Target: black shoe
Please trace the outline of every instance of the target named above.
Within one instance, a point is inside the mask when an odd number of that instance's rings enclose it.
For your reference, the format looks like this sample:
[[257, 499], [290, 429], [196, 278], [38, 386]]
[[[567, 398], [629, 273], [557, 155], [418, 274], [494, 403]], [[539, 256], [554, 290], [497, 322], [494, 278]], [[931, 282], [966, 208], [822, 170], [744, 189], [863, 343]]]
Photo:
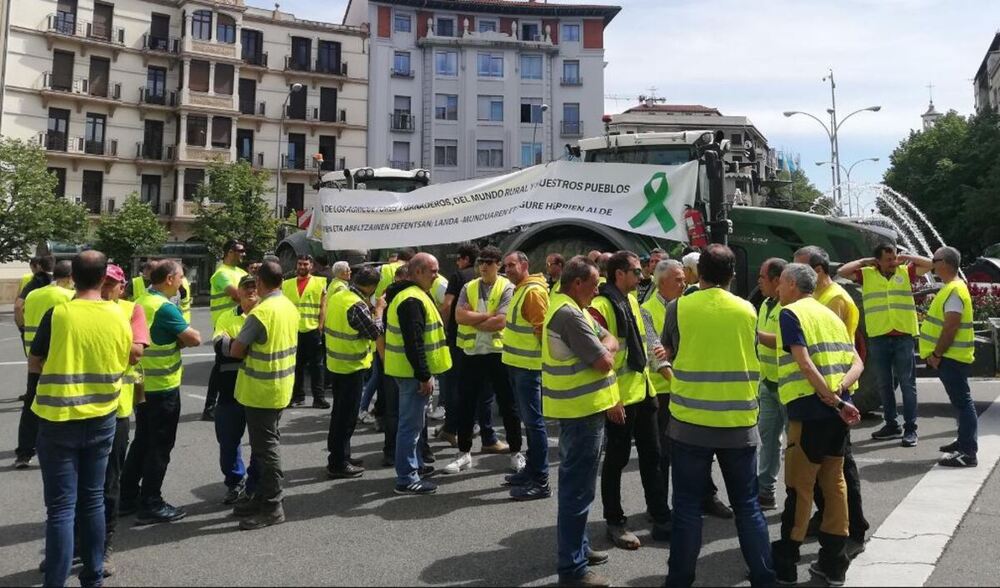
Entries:
[[976, 467], [978, 463], [977, 457], [966, 454], [959, 451], [955, 452], [942, 458], [938, 463], [942, 467], [961, 468]]
[[21, 470], [28, 469], [30, 466], [32, 458], [23, 456], [17, 456], [13, 464], [13, 468], [16, 470]]
[[504, 476], [504, 481], [500, 484], [504, 487], [513, 487], [526, 486], [532, 483], [529, 475], [523, 471], [516, 474], [509, 474]]
[[248, 498], [235, 504], [233, 511], [233, 515], [240, 518], [249, 517], [257, 514], [261, 511], [263, 504], [252, 497], [248, 497]]
[[347, 461], [349, 464], [358, 467], [363, 467], [364, 463], [362, 459], [360, 458], [348, 458]]
[[549, 498], [552, 494], [550, 486], [547, 484], [532, 483], [527, 485], [511, 487], [510, 496], [512, 500], [520, 502], [532, 501]]
[[604, 551], [596, 551], [589, 547], [588, 546], [585, 556], [587, 559], [588, 566], [599, 566], [605, 564], [609, 561], [609, 553]]
[[654, 523], [651, 532], [651, 536], [654, 541], [663, 542], [669, 542], [671, 539], [671, 534], [672, 526], [670, 522], [664, 523]]
[[901, 429], [898, 425], [894, 425], [886, 424], [877, 431], [871, 434], [871, 438], [874, 440], [885, 440], [898, 439], [902, 437], [903, 433]]
[[825, 580], [829, 586], [839, 587], [844, 585], [846, 573], [846, 571], [841, 571], [837, 572], [823, 569], [818, 562], [813, 562], [809, 568], [809, 572]]
[[179, 521], [185, 517], [186, 513], [183, 509], [175, 507], [165, 502], [161, 502], [153, 508], [142, 508], [138, 513], [136, 520], [136, 525], [147, 525]]
[[864, 541], [848, 538], [846, 542], [845, 550], [845, 554], [849, 560], [852, 560], [865, 551], [866, 545]]
[[349, 464], [347, 464], [340, 468], [327, 468], [327, 475], [329, 479], [352, 479], [362, 477], [365, 471], [364, 468], [359, 467]]
[[139, 510], [139, 503], [138, 499], [132, 499], [122, 498], [119, 504], [118, 514], [122, 517], [133, 515]]
[[394, 493], [398, 495], [430, 495], [436, 493], [437, 489], [437, 485], [430, 481], [426, 480], [417, 480], [419, 481], [406, 485], [395, 485]]
[[214, 417], [215, 407], [208, 407], [203, 410], [201, 417], [201, 421], [210, 422], [214, 422]]
[[17, 399], [19, 402], [23, 402], [26, 400], [27, 396], [27, 394], [21, 394], [23, 395], [19, 395]]
[[425, 465], [419, 468], [418, 473], [420, 476], [422, 478], [430, 476], [434, 474], [435, 470], [434, 466]]
[[239, 530], [255, 530], [279, 524], [285, 522], [285, 515], [283, 511], [283, 507], [279, 504], [277, 507], [272, 509], [268, 512], [260, 512], [247, 518], [242, 519], [239, 523]]
[[732, 519], [734, 515], [732, 510], [720, 501], [717, 495], [713, 495], [711, 498], [706, 500], [704, 504], [704, 511], [706, 515], [724, 519]]
[[424, 454], [423, 453], [422, 458], [425, 464], [429, 464], [434, 463], [436, 462], [436, 458], [433, 453], [434, 452], [428, 452]]
[[289, 403], [288, 408], [296, 408], [304, 406], [305, 402], [304, 398], [292, 398]]
[[245, 486], [241, 483], [234, 487], [228, 489], [226, 494], [222, 502], [225, 505], [232, 505], [238, 502], [241, 498], [245, 496]]
[[761, 492], [759, 495], [758, 500], [762, 510], [776, 510], [776, 500], [774, 494], [768, 494]]
[[918, 443], [918, 434], [914, 431], [909, 431], [904, 433], [900, 446], [909, 448], [916, 447]]
[[939, 447], [939, 451], [943, 453], [949, 454], [954, 453], [960, 451], [960, 446], [957, 439], [949, 443]]
[[312, 403], [312, 407], [316, 409], [322, 409], [326, 410], [331, 408], [331, 404], [326, 400], [322, 398], [315, 398]]

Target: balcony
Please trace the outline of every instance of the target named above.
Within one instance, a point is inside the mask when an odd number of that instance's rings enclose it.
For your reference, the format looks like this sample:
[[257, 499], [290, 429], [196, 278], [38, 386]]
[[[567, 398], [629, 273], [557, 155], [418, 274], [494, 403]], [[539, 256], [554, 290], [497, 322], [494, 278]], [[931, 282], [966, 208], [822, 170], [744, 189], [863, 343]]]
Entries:
[[42, 96], [43, 106], [47, 108], [49, 103], [53, 99], [71, 99], [75, 104], [77, 113], [82, 112], [83, 104], [102, 104], [108, 106], [112, 117], [117, 107], [122, 101], [122, 87], [120, 83], [93, 84], [88, 78], [69, 79], [56, 76], [47, 71], [42, 74], [42, 83], [40, 92]]
[[286, 79], [289, 83], [297, 79], [308, 79], [314, 90], [322, 80], [332, 80], [338, 82], [338, 91], [342, 91], [344, 81], [350, 81], [366, 83], [366, 80], [349, 78], [348, 71], [348, 65], [345, 61], [338, 65], [322, 62], [318, 60], [314, 63], [305, 62], [294, 59], [290, 56], [285, 56], [284, 71]]
[[224, 61], [235, 64], [242, 64], [241, 51], [241, 46], [239, 42], [231, 43], [221, 43], [214, 40], [205, 40], [195, 39], [192, 35], [188, 35], [182, 38], [180, 45], [182, 54], [190, 54], [195, 57], [209, 57], [216, 61]]
[[335, 130], [339, 139], [344, 129], [355, 130], [365, 130], [366, 126], [347, 123], [347, 109], [341, 109], [337, 112], [335, 117], [324, 116], [324, 113], [320, 107], [306, 107], [304, 117], [301, 111], [295, 112], [291, 105], [287, 105], [285, 112], [284, 125], [288, 127], [305, 127], [309, 128], [311, 136], [315, 134], [317, 130], [326, 128]]
[[115, 162], [119, 161], [117, 139], [105, 139], [101, 141], [88, 140], [83, 137], [70, 137], [63, 133], [55, 133], [41, 132], [37, 137], [38, 144], [44, 148], [49, 158], [67, 160], [71, 163], [73, 171], [77, 171], [81, 161], [103, 163], [107, 174]]
[[234, 155], [231, 147], [218, 147], [181, 144], [178, 148], [178, 160], [204, 163], [217, 162], [230, 163], [233, 159]]
[[142, 52], [175, 55], [180, 52], [180, 39], [176, 37], [171, 37], [155, 36], [149, 33], [145, 33], [142, 38], [142, 44], [141, 48]]
[[490, 31], [480, 32], [468, 29], [465, 22], [458, 22], [453, 35], [438, 35], [432, 23], [428, 28], [427, 36], [419, 39], [417, 43], [419, 47], [432, 46], [455, 46], [483, 48], [539, 51], [552, 54], [558, 53], [559, 48], [544, 31], [530, 39], [522, 39], [516, 26], [510, 31]]
[[391, 71], [391, 77], [398, 78], [408, 78], [410, 79], [414, 78], [415, 74], [414, 70], [410, 69], [403, 69], [392, 67], [390, 71]]
[[[305, 156], [296, 157], [286, 154], [282, 154], [281, 159], [281, 168], [283, 173], [295, 172], [312, 171], [307, 169]], [[316, 167], [314, 162], [312, 167]]]
[[581, 76], [572, 76], [570, 77], [562, 77], [560, 81], [561, 86], [583, 86], [583, 81]]
[[136, 150], [135, 165], [139, 168], [137, 173], [142, 174], [144, 167], [155, 168], [168, 168], [173, 167], [174, 161], [175, 150], [173, 145], [154, 144], [148, 143], [136, 142]]
[[144, 86], [140, 86], [138, 92], [139, 99], [137, 104], [140, 112], [140, 119], [144, 119], [147, 112], [172, 112], [178, 106], [178, 97], [176, 91], [168, 91], [160, 89], [154, 89]]
[[238, 111], [238, 105], [234, 99], [234, 95], [217, 94], [213, 93], [196, 91], [188, 89], [186, 92], [186, 100], [183, 93], [181, 104], [185, 106], [195, 106], [230, 111], [226, 114], [230, 114], [234, 111]]
[[268, 52], [261, 52], [254, 54], [248, 54], [244, 53], [241, 57], [245, 68], [260, 68], [267, 69], [268, 65]]
[[237, 161], [248, 161], [254, 169], [264, 169], [264, 160], [265, 156], [264, 152], [259, 152], [255, 154], [247, 153], [237, 153]]
[[102, 195], [98, 194], [85, 195], [75, 198], [76, 203], [84, 206], [88, 214], [93, 215], [98, 215], [104, 213], [112, 213], [115, 208], [115, 204], [113, 200], [109, 200], [107, 206], [103, 202]]
[[390, 119], [390, 130], [397, 132], [414, 132], [415, 128], [415, 117], [412, 113], [406, 112], [397, 112], [389, 115]]
[[110, 27], [78, 19], [74, 13], [61, 11], [47, 15], [43, 25], [49, 51], [52, 51], [53, 43], [56, 39], [71, 39], [79, 45], [81, 56], [85, 56], [88, 48], [107, 48], [112, 50], [113, 59], [117, 60], [118, 54], [125, 46], [125, 30], [121, 27]]
[[583, 122], [581, 121], [565, 120], [561, 122], [560, 136], [565, 137], [583, 137]]
[[392, 168], [400, 170], [408, 171], [414, 168], [414, 162], [408, 161], [390, 160], [388, 165]]

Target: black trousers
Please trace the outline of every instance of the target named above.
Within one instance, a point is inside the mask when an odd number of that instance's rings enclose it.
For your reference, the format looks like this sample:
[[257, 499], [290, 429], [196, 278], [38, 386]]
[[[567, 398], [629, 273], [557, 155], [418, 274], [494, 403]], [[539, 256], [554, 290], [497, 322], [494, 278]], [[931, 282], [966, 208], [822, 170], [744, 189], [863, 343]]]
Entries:
[[31, 409], [36, 393], [36, 386], [29, 384], [26, 391], [20, 414], [17, 445], [15, 452], [16, 457], [28, 459], [34, 457], [36, 450], [36, 443], [38, 435], [39, 421], [38, 417]]
[[[383, 404], [383, 412], [381, 416], [383, 424], [384, 441], [383, 452], [384, 457], [394, 461], [399, 418], [399, 389], [394, 377], [386, 376], [383, 371], [381, 375], [381, 385], [378, 392]], [[432, 454], [428, 439], [428, 431], [425, 418], [425, 425], [421, 435], [420, 447], [423, 456]]]
[[283, 499], [283, 473], [280, 452], [280, 431], [279, 426], [282, 410], [245, 407], [245, 414], [250, 445], [253, 458], [261, 468], [260, 477], [254, 499], [264, 504], [265, 509], [276, 509], [280, 507]]
[[351, 439], [354, 433], [359, 412], [363, 386], [369, 370], [360, 370], [349, 374], [340, 374], [328, 371], [326, 377], [328, 382], [332, 383], [332, 394], [333, 404], [327, 443], [329, 452], [328, 461], [328, 467], [332, 469], [340, 469], [346, 466], [351, 455]]
[[314, 400], [324, 399], [324, 392], [323, 373], [325, 369], [322, 340], [322, 334], [316, 330], [298, 333], [298, 342], [297, 346], [293, 395], [293, 400], [304, 400], [305, 372], [308, 368], [312, 396]]
[[219, 393], [219, 363], [216, 361], [213, 365], [210, 372], [206, 392], [206, 396], [204, 406], [204, 410], [208, 410], [214, 408], [217, 404]]
[[113, 536], [116, 531], [120, 500], [120, 492], [121, 488], [120, 481], [125, 462], [129, 440], [130, 426], [129, 418], [117, 418], [116, 425], [116, 430], [107, 466], [104, 489], [105, 496], [104, 500], [106, 528], [106, 548], [112, 545]]
[[[503, 364], [500, 353], [492, 353], [484, 355], [466, 355], [463, 360], [459, 401], [461, 406], [458, 432], [459, 452], [470, 452], [472, 447], [474, 426], [484, 395], [493, 395], [497, 400], [511, 454], [520, 452], [522, 447], [521, 422], [511, 386], [509, 372]], [[481, 438], [484, 445], [491, 445], [497, 441], [494, 430], [481, 427]]]
[[[856, 463], [854, 459], [850, 437], [850, 431], [848, 428], [844, 458], [844, 465], [843, 469], [847, 490], [849, 525], [849, 537], [860, 542], [864, 542], [866, 534], [870, 527], [869, 522], [865, 518], [862, 499], [860, 474]], [[818, 520], [822, 520], [825, 503], [820, 485], [817, 483], [814, 490], [814, 501], [817, 507], [817, 512], [814, 516]]]
[[661, 466], [661, 452], [657, 419], [657, 405], [655, 400], [647, 397], [642, 401], [625, 407], [626, 418], [624, 424], [617, 424], [606, 419], [606, 447], [601, 476], [601, 493], [605, 520], [610, 524], [625, 524], [626, 520], [621, 503], [621, 482], [622, 472], [628, 463], [634, 438], [639, 460], [640, 475], [648, 512], [656, 524], [667, 524], [670, 520], [670, 511], [667, 500], [668, 495]]
[[168, 391], [156, 392], [147, 392], [145, 402], [136, 406], [135, 412], [136, 420], [135, 438], [128, 450], [121, 478], [121, 499], [130, 501], [139, 499], [142, 507], [156, 507], [162, 500], [162, 485], [170, 460], [171, 453], [175, 444], [181, 406], [179, 388]]

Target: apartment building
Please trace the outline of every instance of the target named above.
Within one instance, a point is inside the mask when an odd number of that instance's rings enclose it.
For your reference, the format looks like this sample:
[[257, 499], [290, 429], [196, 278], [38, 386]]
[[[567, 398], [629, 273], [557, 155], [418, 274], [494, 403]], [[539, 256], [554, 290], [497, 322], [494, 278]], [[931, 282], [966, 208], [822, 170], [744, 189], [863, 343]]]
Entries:
[[345, 24], [371, 30], [368, 164], [405, 168], [418, 167], [430, 169], [436, 183], [498, 174], [562, 157], [566, 145], [575, 146], [577, 139], [600, 132], [604, 90], [604, 30], [621, 9], [616, 6], [579, 5], [507, 0], [350, 0], [344, 19]]
[[1000, 32], [996, 32], [973, 79], [975, 106], [976, 113], [982, 113], [989, 110], [997, 111], [1000, 104]]
[[[320, 171], [366, 164], [367, 98], [367, 33], [362, 28], [301, 20], [288, 13], [247, 7], [242, 0], [37, 0], [13, 3], [10, 18], [2, 128], [5, 135], [36, 141], [46, 149], [50, 167], [59, 179], [59, 195], [81, 201], [93, 215], [111, 212], [134, 191], [156, 211], [178, 241], [188, 239], [196, 208], [195, 195], [210, 162], [245, 160], [271, 173], [278, 194], [270, 194], [280, 215], [310, 207], [317, 197], [311, 185]], [[322, 166], [313, 156], [322, 153]]]

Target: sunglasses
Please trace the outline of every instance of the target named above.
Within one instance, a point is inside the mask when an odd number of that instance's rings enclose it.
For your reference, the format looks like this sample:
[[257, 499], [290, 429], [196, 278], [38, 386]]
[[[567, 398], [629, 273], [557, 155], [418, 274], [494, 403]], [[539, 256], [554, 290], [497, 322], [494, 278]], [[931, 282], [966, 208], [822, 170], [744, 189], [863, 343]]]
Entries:
[[643, 276], [643, 272], [641, 268], [631, 268], [631, 272], [637, 277], [641, 277]]

